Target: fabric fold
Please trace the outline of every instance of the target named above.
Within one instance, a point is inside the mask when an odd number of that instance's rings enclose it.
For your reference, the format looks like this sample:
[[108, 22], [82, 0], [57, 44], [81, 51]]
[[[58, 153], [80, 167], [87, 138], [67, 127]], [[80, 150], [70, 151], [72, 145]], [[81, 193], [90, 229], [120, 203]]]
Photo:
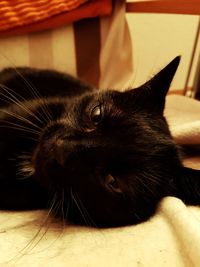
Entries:
[[169, 124], [170, 129], [175, 140], [178, 144], [187, 145], [191, 145], [200, 144], [200, 102], [194, 99], [192, 99], [188, 97], [176, 95], [169, 95], [171, 96], [167, 96], [165, 112], [166, 117]]

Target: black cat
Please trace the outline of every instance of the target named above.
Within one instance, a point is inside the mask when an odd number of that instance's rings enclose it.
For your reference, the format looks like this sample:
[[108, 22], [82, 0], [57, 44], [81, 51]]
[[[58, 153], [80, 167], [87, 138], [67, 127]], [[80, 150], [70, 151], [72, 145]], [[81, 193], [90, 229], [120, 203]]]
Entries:
[[45, 208], [49, 208], [52, 214], [62, 217], [75, 223], [104, 227], [125, 225], [138, 223], [147, 219], [154, 213], [160, 199], [169, 195], [178, 197], [191, 204], [200, 204], [200, 182], [199, 172], [194, 170], [183, 167], [177, 146], [174, 142], [163, 114], [166, 95], [181, 58], [177, 57], [149, 81], [138, 88], [120, 92], [114, 90], [98, 91], [71, 76], [53, 71], [27, 68], [7, 69], [3, 70], [0, 75], [1, 90], [0, 113], [0, 209], [10, 209], [15, 210]]

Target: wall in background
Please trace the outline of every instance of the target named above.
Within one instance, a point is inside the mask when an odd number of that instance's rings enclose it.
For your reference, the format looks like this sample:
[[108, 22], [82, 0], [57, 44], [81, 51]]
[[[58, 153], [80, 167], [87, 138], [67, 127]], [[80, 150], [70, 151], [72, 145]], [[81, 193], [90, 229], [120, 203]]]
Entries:
[[[134, 87], [139, 85], [152, 76], [177, 55], [181, 55], [182, 57], [181, 63], [178, 70], [175, 78], [172, 84], [172, 89], [183, 89], [185, 84], [187, 74], [195, 38], [198, 24], [198, 16], [184, 15], [160, 14], [146, 14], [128, 13], [127, 18], [132, 39], [133, 49], [134, 73], [132, 83]], [[190, 81], [188, 86], [192, 86], [195, 67], [196, 67], [197, 59], [200, 49], [200, 45], [198, 45], [198, 52], [196, 56]]]

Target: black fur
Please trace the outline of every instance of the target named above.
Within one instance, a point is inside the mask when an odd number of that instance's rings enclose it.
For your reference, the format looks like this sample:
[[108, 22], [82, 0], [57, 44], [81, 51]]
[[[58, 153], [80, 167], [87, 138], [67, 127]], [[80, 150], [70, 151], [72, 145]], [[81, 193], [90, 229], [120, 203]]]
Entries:
[[0, 208], [16, 210], [43, 208], [50, 208], [53, 215], [63, 217], [75, 223], [104, 227], [133, 224], [146, 220], [154, 213], [160, 199], [168, 195], [180, 197], [187, 203], [194, 204], [200, 204], [200, 191], [199, 172], [183, 167], [179, 151], [171, 136], [167, 123], [163, 115], [166, 95], [181, 58], [177, 57], [168, 65], [149, 81], [140, 87], [123, 92], [113, 90], [99, 91], [68, 75], [52, 71], [27, 68], [7, 69], [3, 70], [0, 75], [1, 90], [0, 135]]

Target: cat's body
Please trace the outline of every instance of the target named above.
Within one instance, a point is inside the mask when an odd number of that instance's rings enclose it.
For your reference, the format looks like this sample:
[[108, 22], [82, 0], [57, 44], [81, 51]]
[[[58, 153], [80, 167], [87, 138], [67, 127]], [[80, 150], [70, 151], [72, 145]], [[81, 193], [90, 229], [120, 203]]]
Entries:
[[200, 203], [200, 183], [198, 179], [199, 173], [183, 167], [178, 149], [171, 136], [163, 112], [166, 94], [179, 62], [178, 57], [151, 80], [139, 88], [122, 92], [111, 90], [101, 92], [69, 76], [55, 72], [36, 70], [27, 68], [7, 69], [0, 74], [1, 93], [0, 132], [0, 209], [21, 209], [50, 208], [53, 214], [66, 218], [73, 222], [102, 227], [132, 224], [148, 219], [154, 212], [160, 199], [168, 195], [180, 197], [187, 203], [196, 204]]

